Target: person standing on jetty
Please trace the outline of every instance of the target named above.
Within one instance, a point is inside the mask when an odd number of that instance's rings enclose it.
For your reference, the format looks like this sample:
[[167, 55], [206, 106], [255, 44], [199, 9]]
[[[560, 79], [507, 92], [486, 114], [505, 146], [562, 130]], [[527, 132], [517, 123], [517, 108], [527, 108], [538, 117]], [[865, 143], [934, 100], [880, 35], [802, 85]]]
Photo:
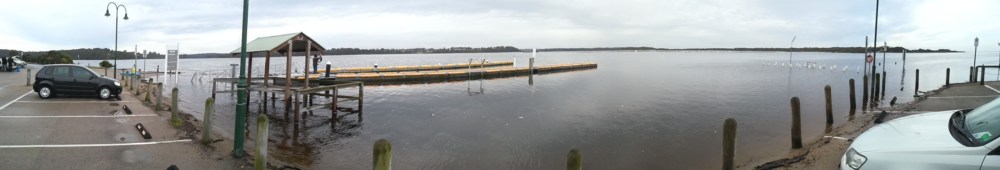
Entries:
[[316, 74], [318, 73], [318, 63], [323, 60], [322, 59], [318, 54], [314, 54], [314, 57], [312, 62], [313, 64], [313, 73]]

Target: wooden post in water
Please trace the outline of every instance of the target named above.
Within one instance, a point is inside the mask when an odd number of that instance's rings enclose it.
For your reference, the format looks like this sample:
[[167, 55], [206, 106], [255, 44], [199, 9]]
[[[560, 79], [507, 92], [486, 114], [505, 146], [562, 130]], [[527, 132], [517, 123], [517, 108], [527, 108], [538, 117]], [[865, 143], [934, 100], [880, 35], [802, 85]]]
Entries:
[[365, 83], [361, 82], [358, 87], [359, 88], [358, 101], [358, 110], [359, 112], [363, 112], [363, 108], [364, 94], [364, 84]]
[[299, 94], [296, 89], [294, 93], [293, 91], [294, 101], [294, 112], [293, 114], [294, 118], [294, 122], [296, 125], [299, 124], [300, 114], [301, 113], [300, 110], [301, 104], [298, 102], [301, 102], [300, 94]]
[[828, 126], [832, 124], [833, 124], [832, 107], [831, 86], [827, 84], [824, 88], [825, 100], [826, 121], [826, 123]]
[[570, 149], [572, 150], [568, 153], [567, 170], [582, 170], [582, 156], [577, 149]]
[[331, 117], [330, 121], [334, 121], [339, 118], [337, 118], [337, 102], [338, 89], [336, 88], [332, 89], [334, 98], [331, 101]]
[[530, 58], [529, 59], [529, 65], [528, 69], [529, 75], [529, 85], [533, 85], [533, 75], [535, 74], [534, 67], [534, 57]]
[[855, 85], [855, 81], [854, 79], [850, 79], [849, 82], [849, 89], [850, 105], [850, 109], [849, 116], [853, 117], [856, 111], [856, 96]]
[[[914, 96], [918, 96], [919, 88], [920, 74], [920, 70], [918, 69], [916, 69], [915, 74], [915, 83]], [[945, 85], [947, 86], [948, 82], [947, 81], [946, 79], [946, 83]], [[951, 70], [947, 71], [945, 72], [951, 72], [949, 71]], [[946, 78], [947, 79], [948, 76], [946, 76]]]
[[214, 99], [212, 98], [207, 98], [205, 104], [205, 111], [203, 121], [203, 126], [201, 142], [206, 145], [210, 144], [212, 141], [211, 137], [212, 123], [212, 115], [214, 111]]
[[257, 119], [258, 124], [257, 125], [257, 137], [255, 140], [256, 146], [255, 150], [254, 167], [255, 170], [263, 170], [268, 168], [266, 167], [267, 161], [267, 154], [268, 132], [268, 124], [269, 120], [266, 114], [260, 114]]
[[734, 170], [734, 164], [736, 136], [736, 130], [737, 122], [732, 118], [727, 118], [724, 123], [723, 138], [723, 170]]
[[946, 77], [945, 86], [950, 86], [950, 68], [947, 68], [946, 71]]
[[868, 98], [869, 82], [868, 75], [864, 75], [863, 78], [863, 89], [862, 104], [862, 110], [867, 110], [868, 106]]
[[286, 63], [285, 69], [286, 67], [285, 76], [285, 81], [284, 93], [285, 105], [284, 105], [286, 113], [292, 110], [292, 95], [294, 95], [291, 91], [291, 75], [292, 71], [291, 68], [293, 48], [292, 49], [293, 41], [288, 39], [287, 43], [288, 49], [286, 52]]
[[800, 113], [800, 102], [798, 97], [792, 97], [791, 100], [792, 122], [791, 133], [792, 149], [797, 149], [802, 148], [801, 130]]
[[391, 170], [391, 162], [392, 156], [391, 149], [391, 144], [388, 140], [384, 139], [380, 139], [374, 143], [373, 150], [373, 170]]

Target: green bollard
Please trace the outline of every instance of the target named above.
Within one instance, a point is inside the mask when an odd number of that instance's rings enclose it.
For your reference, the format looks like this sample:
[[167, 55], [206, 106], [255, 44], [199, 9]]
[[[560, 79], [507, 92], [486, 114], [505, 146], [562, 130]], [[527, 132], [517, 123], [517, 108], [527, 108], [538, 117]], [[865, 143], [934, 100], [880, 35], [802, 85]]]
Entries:
[[797, 149], [802, 148], [801, 130], [800, 115], [800, 102], [798, 97], [793, 97], [791, 100], [792, 122], [791, 135], [792, 145], [792, 149]]
[[569, 153], [568, 155], [567, 168], [569, 170], [582, 170], [582, 157], [578, 150], [576, 149], [572, 149]]
[[147, 87], [145, 95], [145, 101], [147, 102], [151, 102], [150, 95], [152, 93], [150, 93], [152, 86], [151, 87], [153, 80], [151, 77], [148, 82], [147, 80]]
[[155, 94], [156, 96], [156, 106], [155, 111], [160, 111], [162, 108], [162, 92], [163, 86], [162, 82], [158, 83], [157, 84], [157, 91], [159, 91]]
[[373, 150], [373, 170], [391, 170], [391, 161], [392, 157], [391, 150], [391, 144], [388, 140], [384, 139], [380, 139], [374, 143]]
[[171, 99], [171, 115], [170, 122], [175, 125], [173, 126], [178, 126], [180, 125], [180, 121], [178, 115], [178, 90], [175, 86], [172, 90]]
[[730, 170], [734, 169], [735, 144], [736, 140], [736, 129], [737, 123], [735, 119], [731, 118], [727, 118], [724, 123], [723, 138], [723, 167], [722, 169], [726, 170]]
[[831, 98], [832, 93], [831, 86], [827, 84], [824, 88], [825, 100], [826, 121], [826, 123], [828, 127], [833, 124], [833, 118], [832, 113], [833, 115], [832, 106], [832, 96]]
[[857, 94], [855, 93], [854, 86], [854, 79], [850, 79], [852, 80], [847, 81], [847, 83], [850, 87], [851, 91], [850, 95], [851, 97], [851, 113], [850, 117], [854, 118], [854, 113], [857, 108], [858, 110], [858, 103]]
[[255, 143], [256, 143], [254, 163], [254, 170], [263, 170], [267, 169], [266, 165], [267, 160], [268, 126], [268, 117], [264, 114], [260, 114], [257, 119], [258, 124], [257, 125], [257, 137]]
[[205, 110], [203, 122], [203, 126], [202, 143], [206, 145], [210, 144], [212, 141], [211, 137], [212, 121], [212, 115], [214, 111], [214, 99], [209, 97], [206, 101], [205, 106]]

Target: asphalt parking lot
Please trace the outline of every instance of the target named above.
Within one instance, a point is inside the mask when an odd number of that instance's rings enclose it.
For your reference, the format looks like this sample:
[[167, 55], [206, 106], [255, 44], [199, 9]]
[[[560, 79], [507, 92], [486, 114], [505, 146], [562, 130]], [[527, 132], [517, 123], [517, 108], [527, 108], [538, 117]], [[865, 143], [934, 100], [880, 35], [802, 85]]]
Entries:
[[[222, 156], [214, 156], [204, 151], [209, 147], [204, 147], [190, 139], [182, 139], [175, 129], [168, 124], [169, 114], [162, 116], [142, 105], [139, 100], [124, 92], [120, 101], [116, 100], [101, 100], [94, 96], [58, 96], [48, 99], [41, 99], [26, 83], [26, 72], [0, 72], [0, 169], [165, 169], [171, 165], [176, 165], [182, 169], [232, 169], [231, 165], [219, 162]], [[151, 133], [152, 139], [144, 139], [134, 126], [141, 122]], [[122, 110], [123, 105], [128, 105], [133, 112], [129, 114]]]

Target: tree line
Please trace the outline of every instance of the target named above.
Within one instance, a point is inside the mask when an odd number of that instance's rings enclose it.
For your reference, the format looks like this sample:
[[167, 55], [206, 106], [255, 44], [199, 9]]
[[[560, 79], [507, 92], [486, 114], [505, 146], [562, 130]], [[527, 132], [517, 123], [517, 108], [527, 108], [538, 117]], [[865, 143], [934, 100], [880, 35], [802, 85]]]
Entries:
[[[72, 59], [79, 60], [112, 60], [114, 59], [113, 55], [120, 59], [126, 59], [143, 58], [140, 53], [138, 57], [132, 51], [113, 51], [112, 49], [104, 48], [81, 48], [79, 49], [60, 50], [42, 51], [24, 51], [4, 49], [0, 49], [0, 55], [7, 55], [1, 57], [19, 56], [22, 52], [25, 57], [22, 57], [25, 61], [27, 56], [40, 56], [47, 55], [49, 52], [54, 51], [59, 52], [68, 56]], [[149, 52], [148, 59], [160, 59], [164, 58], [164, 55], [156, 52]]]

